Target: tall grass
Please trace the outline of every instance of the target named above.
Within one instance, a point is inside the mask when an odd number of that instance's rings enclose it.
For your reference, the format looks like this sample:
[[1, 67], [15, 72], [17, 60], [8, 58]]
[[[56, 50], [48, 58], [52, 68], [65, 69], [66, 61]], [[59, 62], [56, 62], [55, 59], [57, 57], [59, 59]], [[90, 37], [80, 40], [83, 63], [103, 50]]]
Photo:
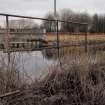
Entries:
[[14, 53], [15, 54], [11, 54], [10, 58], [10, 62], [8, 62], [8, 58], [7, 54], [2, 54], [4, 53], [0, 52], [0, 95], [6, 93], [18, 90], [18, 89], [25, 88], [25, 86], [27, 83], [26, 84], [26, 80], [25, 76], [27, 75], [23, 75], [26, 73], [23, 74], [20, 70], [20, 68], [18, 64], [20, 56]]
[[[84, 53], [81, 54], [79, 53], [74, 56], [73, 55], [75, 54], [71, 54], [70, 55], [69, 50], [60, 60], [61, 63], [50, 68], [48, 74], [42, 79], [37, 80], [30, 85], [29, 91], [25, 91], [25, 94], [9, 99], [7, 99], [7, 103], [3, 105], [105, 105], [105, 54], [102, 52], [95, 54], [89, 54], [91, 53], [83, 54]], [[14, 81], [15, 79], [18, 81], [14, 82], [10, 81], [9, 83], [16, 84], [18, 85], [14, 85], [18, 87], [15, 88], [19, 88], [18, 86], [19, 86], [18, 82], [21, 81], [17, 76], [10, 73], [12, 76], [13, 77], [9, 80], [13, 79]], [[5, 86], [4, 84], [4, 86], [2, 85], [4, 88]], [[2, 74], [3, 75], [6, 73]]]
[[44, 88], [49, 91], [48, 92], [49, 96], [47, 96], [47, 100], [44, 100], [45, 103], [40, 105], [47, 105], [48, 101], [49, 103], [49, 105], [105, 105], [105, 56], [104, 58], [103, 54], [97, 54], [93, 56], [94, 55], [87, 54], [83, 54], [85, 55], [81, 55], [74, 57], [73, 56], [66, 59], [63, 59], [62, 68], [57, 67], [48, 74], [45, 79], [42, 83], [45, 81]]

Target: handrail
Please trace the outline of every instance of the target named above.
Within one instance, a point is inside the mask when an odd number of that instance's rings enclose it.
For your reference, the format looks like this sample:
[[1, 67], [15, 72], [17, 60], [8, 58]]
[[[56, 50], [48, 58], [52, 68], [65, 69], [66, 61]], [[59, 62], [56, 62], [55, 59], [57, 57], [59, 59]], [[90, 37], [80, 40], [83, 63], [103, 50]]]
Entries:
[[83, 23], [70, 21], [61, 20], [57, 19], [58, 20], [54, 19], [56, 20], [51, 19], [41, 18], [26, 16], [18, 15], [14, 15], [10, 14], [0, 13], [1, 16], [16, 17], [25, 18], [32, 19], [36, 19], [41, 20], [50, 21], [57, 22], [55, 21], [59, 22], [68, 23], [75, 24], [86, 25], [87, 27], [88, 23]]

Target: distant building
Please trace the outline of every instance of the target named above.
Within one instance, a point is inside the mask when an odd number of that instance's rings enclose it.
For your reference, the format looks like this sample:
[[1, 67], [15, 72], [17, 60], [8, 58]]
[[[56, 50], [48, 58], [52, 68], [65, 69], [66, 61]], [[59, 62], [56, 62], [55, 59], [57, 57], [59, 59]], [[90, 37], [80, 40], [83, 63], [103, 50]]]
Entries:
[[[40, 40], [38, 39], [46, 40], [46, 33], [45, 29], [41, 28], [43, 29], [34, 28], [30, 29], [29, 28], [25, 29], [10, 29], [8, 30], [9, 34], [10, 41], [12, 41], [19, 42], [17, 41], [22, 42], [26, 42], [30, 40]], [[7, 29], [0, 29], [0, 42], [4, 40], [2, 39], [6, 37], [5, 36], [7, 33]]]

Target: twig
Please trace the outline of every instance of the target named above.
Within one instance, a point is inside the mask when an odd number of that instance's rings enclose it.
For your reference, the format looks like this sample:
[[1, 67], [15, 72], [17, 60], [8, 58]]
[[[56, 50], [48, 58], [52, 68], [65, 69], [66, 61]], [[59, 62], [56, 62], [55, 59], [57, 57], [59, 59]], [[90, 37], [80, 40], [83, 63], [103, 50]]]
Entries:
[[0, 95], [0, 98], [8, 97], [9, 96], [20, 93], [20, 90], [18, 90], [16, 91], [7, 93]]

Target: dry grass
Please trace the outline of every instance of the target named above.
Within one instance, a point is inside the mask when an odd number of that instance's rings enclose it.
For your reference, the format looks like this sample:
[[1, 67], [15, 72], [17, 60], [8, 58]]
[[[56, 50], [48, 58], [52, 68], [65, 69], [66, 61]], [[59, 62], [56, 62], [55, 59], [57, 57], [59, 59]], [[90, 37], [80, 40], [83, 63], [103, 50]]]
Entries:
[[[66, 35], [68, 34], [61, 35], [59, 34], [60, 41], [81, 41], [85, 40], [85, 34], [83, 35]], [[103, 34], [99, 34], [101, 35], [97, 34], [93, 34], [95, 35], [89, 34], [88, 33], [87, 39], [90, 40], [98, 40], [103, 41], [105, 39], [105, 35]], [[46, 40], [50, 41], [54, 41], [57, 40], [57, 35], [47, 35], [46, 38]]]
[[18, 61], [19, 63], [18, 58], [20, 58], [15, 56], [17, 55], [13, 54], [11, 57], [11, 62], [8, 63], [8, 56], [7, 58], [6, 54], [1, 54], [0, 57], [0, 95], [6, 93], [18, 90], [19, 89], [25, 88], [27, 83], [26, 82], [25, 76], [24, 75], [20, 70], [19, 66], [17, 64]]
[[38, 80], [32, 85], [31, 86], [30, 91], [26, 91], [24, 95], [19, 96], [12, 99], [12, 98], [7, 99], [7, 102], [9, 102], [3, 105], [105, 105], [105, 58], [104, 53], [101, 52], [94, 55], [90, 54], [78, 54], [75, 56], [71, 55], [68, 53], [62, 58], [61, 59], [61, 64], [59, 64], [52, 68], [50, 68], [49, 73], [41, 80], [40, 81]]
[[68, 57], [62, 61], [62, 67], [57, 67], [55, 68], [48, 74], [43, 82], [46, 81], [44, 85], [44, 88], [48, 89], [48, 92], [49, 96], [47, 96], [47, 100], [44, 100], [45, 104], [40, 104], [43, 105], [47, 105], [47, 103], [51, 103], [48, 105], [105, 105], [105, 67], [105, 57], [99, 54], [92, 56], [89, 54], [85, 55], [84, 53], [84, 55], [80, 55], [75, 57], [71, 56], [69, 59]]

